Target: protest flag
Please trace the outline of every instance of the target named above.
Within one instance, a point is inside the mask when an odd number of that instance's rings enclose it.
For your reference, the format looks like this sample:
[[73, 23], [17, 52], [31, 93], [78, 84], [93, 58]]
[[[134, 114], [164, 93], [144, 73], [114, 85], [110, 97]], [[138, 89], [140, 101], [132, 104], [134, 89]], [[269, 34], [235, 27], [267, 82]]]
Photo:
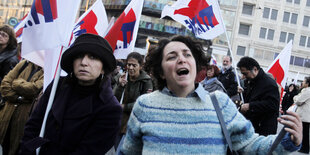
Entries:
[[132, 52], [133, 52], [134, 47], [137, 36], [138, 29], [141, 16], [143, 4], [144, 0], [132, 0], [125, 9], [124, 11], [119, 17], [109, 31], [105, 37], [105, 39], [107, 39], [111, 46], [114, 50], [114, 56], [118, 59], [126, 59], [128, 54]]
[[285, 47], [272, 63], [272, 64], [268, 67], [267, 72], [271, 73], [274, 77], [277, 83], [282, 87], [280, 97], [282, 97], [283, 91], [285, 87], [288, 74], [290, 62], [292, 46], [292, 39]]
[[218, 1], [214, 0], [177, 0], [172, 6], [166, 5], [162, 11], [161, 18], [168, 16], [185, 26], [187, 29], [191, 30], [194, 35], [198, 38], [207, 40], [212, 39], [216, 37], [225, 32], [224, 24], [221, 19], [220, 7], [219, 6]]

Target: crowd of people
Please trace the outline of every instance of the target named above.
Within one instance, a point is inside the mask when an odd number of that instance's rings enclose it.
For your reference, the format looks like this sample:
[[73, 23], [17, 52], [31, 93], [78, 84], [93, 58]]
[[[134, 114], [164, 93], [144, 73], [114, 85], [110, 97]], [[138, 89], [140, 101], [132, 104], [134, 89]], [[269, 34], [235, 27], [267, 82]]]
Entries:
[[[146, 57], [136, 52], [130, 53], [125, 60], [116, 60], [113, 54], [113, 49], [105, 38], [92, 34], [82, 34], [75, 41], [64, 53], [61, 60], [61, 67], [68, 75], [59, 79], [53, 103], [49, 111], [46, 111], [54, 81], [52, 81], [43, 93], [43, 69], [29, 61], [18, 59], [17, 43], [13, 29], [6, 25], [0, 27], [0, 97], [1, 101], [0, 112], [0, 142], [4, 155], [27, 154], [80, 154], [103, 154], [108, 152], [115, 154], [226, 154], [228, 150], [228, 142], [226, 138], [211, 96], [216, 98], [231, 140], [231, 149], [240, 154], [267, 154], [276, 138], [277, 127], [278, 123], [284, 124], [286, 133], [284, 137], [274, 151], [278, 154], [287, 154], [298, 150], [303, 153], [309, 153], [310, 95], [310, 77], [306, 77], [301, 86], [301, 92], [294, 83], [285, 90], [281, 107], [279, 88], [275, 80], [264, 71], [256, 60], [250, 57], [244, 57], [236, 64], [241, 74], [235, 73], [232, 64], [232, 58], [228, 55], [223, 57], [222, 68], [209, 64], [210, 58], [206, 53], [202, 42], [191, 37], [179, 35], [161, 40], [150, 48]], [[298, 106], [296, 112], [289, 110], [292, 105]], [[42, 136], [40, 136], [42, 126], [46, 126]], [[235, 101], [242, 103], [237, 105]], [[242, 93], [244, 100], [240, 97]], [[283, 114], [279, 113], [280, 108]]]

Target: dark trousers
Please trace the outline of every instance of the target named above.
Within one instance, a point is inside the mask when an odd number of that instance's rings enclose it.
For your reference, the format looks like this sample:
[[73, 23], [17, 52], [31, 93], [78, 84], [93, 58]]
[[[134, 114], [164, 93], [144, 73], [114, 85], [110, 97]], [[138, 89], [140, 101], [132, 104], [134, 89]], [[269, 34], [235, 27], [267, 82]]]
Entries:
[[302, 146], [300, 150], [298, 151], [304, 153], [309, 153], [309, 125], [310, 123], [304, 122], [302, 122], [303, 128], [303, 133]]

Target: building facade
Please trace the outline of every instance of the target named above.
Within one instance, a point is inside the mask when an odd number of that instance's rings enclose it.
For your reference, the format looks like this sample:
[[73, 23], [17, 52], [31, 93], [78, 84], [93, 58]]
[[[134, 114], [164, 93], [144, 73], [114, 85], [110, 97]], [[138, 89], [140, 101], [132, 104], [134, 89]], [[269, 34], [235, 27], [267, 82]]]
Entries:
[[292, 54], [290, 61], [289, 73], [287, 82], [290, 83], [296, 78], [297, 74], [299, 75], [297, 78], [299, 83], [303, 80], [305, 76], [309, 76], [310, 70], [310, 0], [239, 0], [236, 15], [233, 34], [232, 49], [237, 61], [243, 56], [249, 56], [255, 58], [261, 64], [264, 69], [268, 68], [269, 66], [276, 57], [291, 39], [293, 42]]

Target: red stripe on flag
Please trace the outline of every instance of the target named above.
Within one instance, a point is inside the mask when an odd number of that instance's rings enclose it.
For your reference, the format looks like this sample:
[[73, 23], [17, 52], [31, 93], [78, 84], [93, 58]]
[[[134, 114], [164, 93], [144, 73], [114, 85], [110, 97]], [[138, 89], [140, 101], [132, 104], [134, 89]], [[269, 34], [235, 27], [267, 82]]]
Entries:
[[285, 74], [283, 69], [279, 62], [279, 58], [270, 69], [268, 72], [272, 74], [276, 80], [277, 83], [281, 85], [281, 81], [282, 82], [284, 78], [284, 74]]
[[125, 12], [124, 14], [123, 12], [114, 24], [113, 26], [105, 37], [105, 38], [110, 44], [113, 50], [114, 51], [116, 47], [117, 40], [119, 39], [118, 37], [120, 34], [122, 26], [124, 21], [125, 16]]

